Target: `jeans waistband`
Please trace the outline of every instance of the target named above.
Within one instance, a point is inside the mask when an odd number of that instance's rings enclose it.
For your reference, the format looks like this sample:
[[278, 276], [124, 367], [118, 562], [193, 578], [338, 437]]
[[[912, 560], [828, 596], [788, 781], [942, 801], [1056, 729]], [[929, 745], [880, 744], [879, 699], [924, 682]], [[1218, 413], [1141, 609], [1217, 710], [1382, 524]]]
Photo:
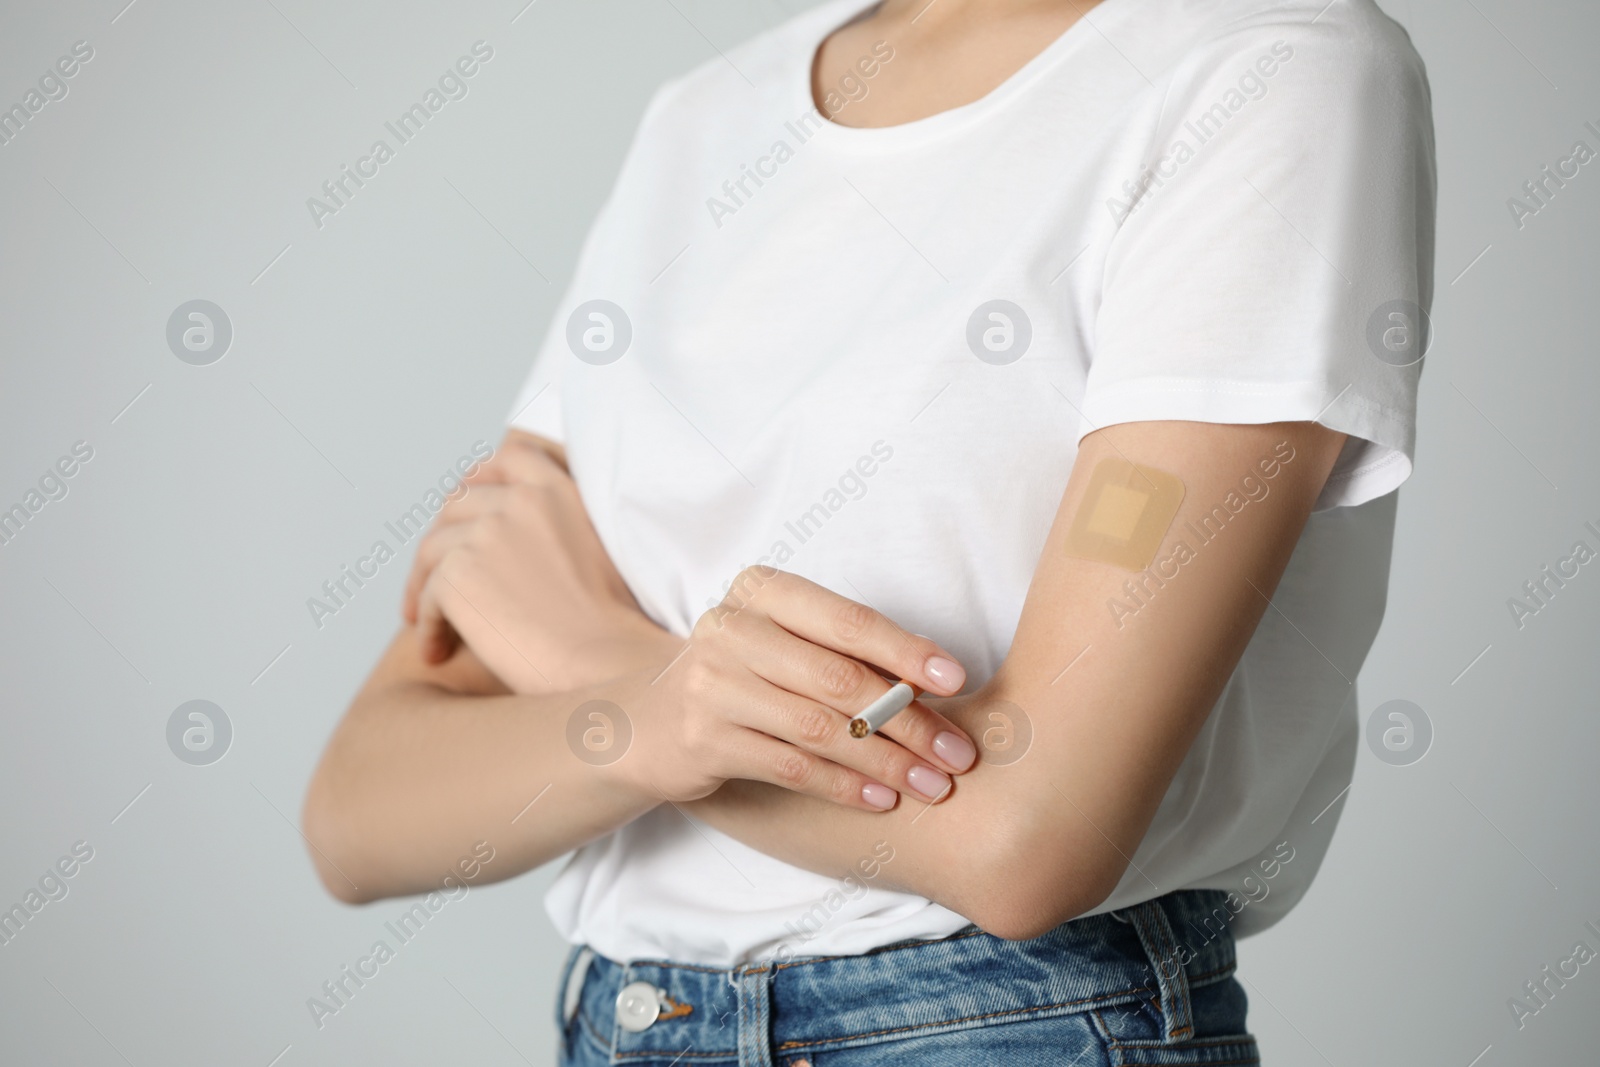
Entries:
[[[898, 943], [855, 956], [801, 958], [723, 969], [656, 960], [612, 961], [578, 945], [569, 957], [563, 978], [562, 1029], [573, 1019], [619, 1063], [681, 1057], [680, 1063], [734, 1062], [753, 1067], [770, 1067], [802, 1053], [863, 1046], [907, 1037], [1103, 1009], [1144, 1001], [1160, 1013], [1167, 1043], [1183, 1042], [1195, 1034], [1189, 989], [1230, 977], [1237, 963], [1223, 891], [1186, 889], [1116, 912], [1077, 919], [1037, 939], [1008, 942], [972, 927], [940, 940]], [[618, 999], [626, 990], [633, 1010], [653, 1018], [638, 1030], [620, 1024]]]

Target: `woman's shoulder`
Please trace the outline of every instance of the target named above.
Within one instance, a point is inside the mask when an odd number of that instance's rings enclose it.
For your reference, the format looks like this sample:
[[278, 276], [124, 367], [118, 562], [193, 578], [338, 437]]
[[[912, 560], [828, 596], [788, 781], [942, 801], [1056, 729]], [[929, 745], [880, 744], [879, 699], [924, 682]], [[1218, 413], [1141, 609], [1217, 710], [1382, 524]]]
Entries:
[[[1346, 93], [1361, 93], [1377, 85], [1416, 88], [1427, 97], [1425, 66], [1406, 30], [1370, 0], [1155, 0], [1181, 10], [1183, 17], [1167, 21], [1169, 46], [1163, 65], [1175, 90], [1218, 78], [1236, 77], [1239, 64], [1256, 65], [1262, 53], [1277, 60], [1260, 62], [1261, 67], [1283, 66], [1296, 69], [1296, 78], [1284, 82], [1303, 92], [1329, 94], [1325, 101], [1332, 106]], [[1115, 3], [1141, 0], [1106, 0]]]

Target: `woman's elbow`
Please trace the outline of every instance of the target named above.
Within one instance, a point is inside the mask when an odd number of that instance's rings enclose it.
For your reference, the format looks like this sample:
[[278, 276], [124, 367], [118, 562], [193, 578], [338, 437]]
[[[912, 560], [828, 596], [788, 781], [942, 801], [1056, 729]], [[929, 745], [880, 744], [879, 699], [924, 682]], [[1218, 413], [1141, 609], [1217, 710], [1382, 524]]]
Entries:
[[351, 839], [350, 829], [346, 824], [349, 809], [337, 802], [332, 788], [326, 779], [328, 768], [324, 765], [318, 769], [307, 792], [301, 814], [300, 829], [315, 871], [325, 890], [338, 901], [348, 904], [366, 903], [378, 898], [375, 894], [360, 887], [346, 872], [355, 866], [354, 858], [341, 843]]
[[1094, 910], [1106, 900], [1120, 880], [1126, 862], [1120, 860], [1108, 861], [1074, 850], [1058, 839], [1050, 843], [1002, 845], [983, 865], [974, 865], [974, 882], [963, 889], [963, 908], [956, 909], [986, 933], [1008, 940], [1028, 940], [1045, 935], [1063, 923]]
[[1080, 903], [1071, 895], [1060, 892], [1037, 892], [1015, 890], [997, 894], [966, 912], [966, 917], [986, 933], [1010, 941], [1029, 940], [1043, 936], [1062, 924], [1093, 909], [1098, 903]]

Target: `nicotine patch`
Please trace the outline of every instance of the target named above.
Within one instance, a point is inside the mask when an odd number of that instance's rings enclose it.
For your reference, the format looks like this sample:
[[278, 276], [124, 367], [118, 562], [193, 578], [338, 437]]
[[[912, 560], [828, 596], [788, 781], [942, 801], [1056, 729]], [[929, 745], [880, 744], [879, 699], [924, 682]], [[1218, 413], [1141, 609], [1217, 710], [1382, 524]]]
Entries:
[[1149, 566], [1169, 529], [1185, 494], [1183, 483], [1174, 475], [1119, 458], [1107, 458], [1095, 467], [1082, 503], [1072, 521], [1066, 540], [1066, 551], [1071, 556], [1110, 563], [1127, 570], [1138, 571]]

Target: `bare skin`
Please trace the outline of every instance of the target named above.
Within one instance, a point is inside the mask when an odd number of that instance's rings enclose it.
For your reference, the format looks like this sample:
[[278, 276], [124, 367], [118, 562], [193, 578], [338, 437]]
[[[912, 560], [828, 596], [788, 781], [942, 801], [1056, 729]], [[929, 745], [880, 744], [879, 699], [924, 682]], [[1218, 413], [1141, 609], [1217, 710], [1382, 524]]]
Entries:
[[[1013, 0], [1005, 3], [941, 0], [887, 0], [862, 18], [838, 29], [819, 49], [813, 67], [813, 96], [823, 113], [839, 124], [858, 127], [881, 127], [903, 124], [974, 102], [992, 91], [1094, 8], [1100, 0]], [[834, 111], [826, 106], [827, 93], [837, 90], [844, 78], [860, 73], [859, 62], [874, 54], [874, 45], [881, 40], [894, 49], [893, 61], [874, 67], [867, 94]]]

